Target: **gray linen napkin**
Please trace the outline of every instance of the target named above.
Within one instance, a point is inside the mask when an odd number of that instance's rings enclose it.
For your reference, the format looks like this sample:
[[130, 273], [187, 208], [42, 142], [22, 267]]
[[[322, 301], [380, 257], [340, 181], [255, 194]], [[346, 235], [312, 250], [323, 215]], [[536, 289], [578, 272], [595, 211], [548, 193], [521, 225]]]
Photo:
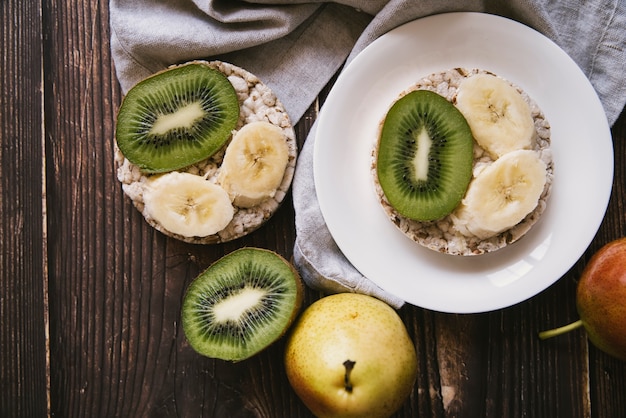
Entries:
[[[554, 41], [576, 61], [597, 91], [611, 126], [616, 121], [626, 101], [626, 6], [624, 0], [513, 0], [506, 2], [487, 0], [365, 0], [321, 1], [257, 0], [253, 1], [215, 0], [110, 0], [111, 48], [119, 81], [124, 92], [141, 79], [174, 63], [203, 58], [221, 59], [243, 67], [256, 74], [274, 90], [285, 106], [294, 122], [298, 121], [320, 91], [345, 61], [349, 62], [372, 41], [393, 28], [420, 17], [451, 11], [474, 11], [491, 13], [515, 19], [541, 32]], [[301, 151], [293, 186], [293, 197], [296, 214], [296, 237], [294, 260], [308, 286], [327, 292], [352, 291], [373, 295], [398, 308], [404, 303], [400, 297], [389, 294], [361, 275], [342, 254], [325, 225], [316, 197], [313, 181], [313, 158], [314, 126]]]

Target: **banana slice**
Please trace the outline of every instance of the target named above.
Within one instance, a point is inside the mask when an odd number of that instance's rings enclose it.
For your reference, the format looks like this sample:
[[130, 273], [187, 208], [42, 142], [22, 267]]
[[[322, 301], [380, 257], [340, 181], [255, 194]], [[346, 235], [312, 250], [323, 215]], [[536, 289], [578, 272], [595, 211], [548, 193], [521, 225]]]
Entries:
[[477, 74], [466, 79], [460, 84], [456, 99], [458, 108], [465, 117], [478, 144], [489, 153], [494, 160], [508, 152], [520, 149], [531, 149], [535, 129], [530, 107], [519, 92], [504, 79], [490, 74]]
[[453, 221], [458, 231], [465, 235], [472, 235], [482, 239], [486, 239], [512, 227], [520, 222], [535, 208], [542, 193], [546, 182], [546, 165], [540, 158], [537, 152], [530, 150], [517, 150], [504, 155], [478, 173], [477, 177], [470, 183], [468, 190], [461, 204], [453, 215]]
[[143, 199], [146, 213], [168, 231], [186, 237], [203, 237], [212, 235], [224, 229], [234, 217], [234, 209], [228, 195], [224, 189], [200, 176], [182, 172], [171, 172], [149, 179], [145, 188]]
[[268, 198], [273, 197], [283, 178], [288, 163], [289, 153], [284, 133], [280, 128], [267, 122], [253, 122], [242, 127], [234, 136], [225, 153], [218, 177], [218, 181], [230, 196], [236, 206], [243, 207], [253, 207]]

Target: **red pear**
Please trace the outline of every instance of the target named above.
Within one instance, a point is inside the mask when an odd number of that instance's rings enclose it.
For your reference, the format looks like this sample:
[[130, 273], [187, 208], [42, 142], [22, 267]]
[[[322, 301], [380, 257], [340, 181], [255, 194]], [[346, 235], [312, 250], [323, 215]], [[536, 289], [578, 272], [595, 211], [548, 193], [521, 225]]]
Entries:
[[626, 362], [626, 237], [608, 243], [595, 253], [585, 267], [577, 286], [576, 299], [577, 308], [580, 320], [564, 327], [540, 333], [540, 338], [546, 338], [564, 333], [580, 326], [584, 327], [591, 342], [602, 351]]

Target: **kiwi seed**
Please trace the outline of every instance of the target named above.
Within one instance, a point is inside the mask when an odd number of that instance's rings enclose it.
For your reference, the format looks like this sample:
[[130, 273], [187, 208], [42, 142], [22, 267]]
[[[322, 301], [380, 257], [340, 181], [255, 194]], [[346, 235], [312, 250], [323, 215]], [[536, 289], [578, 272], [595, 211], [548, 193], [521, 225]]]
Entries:
[[420, 221], [429, 221], [439, 219], [451, 213], [463, 197], [471, 179], [473, 162], [473, 138], [468, 123], [455, 106], [439, 94], [426, 90], [415, 90], [403, 96], [392, 105], [383, 122], [379, 140], [376, 165], [378, 181], [390, 205], [402, 215], [408, 218]]
[[182, 326], [187, 339], [194, 350], [207, 357], [233, 361], [244, 360], [263, 350], [283, 335], [296, 317], [302, 303], [303, 287], [299, 275], [292, 265], [279, 255], [269, 250], [248, 247], [239, 249], [219, 259], [197, 277], [190, 285], [185, 294], [182, 306]]
[[117, 120], [116, 138], [119, 149], [126, 158], [145, 172], [165, 172], [180, 169], [209, 157], [219, 150], [227, 142], [239, 119], [239, 103], [235, 89], [226, 77], [219, 71], [205, 64], [199, 63], [188, 63], [162, 71], [140, 82], [129, 90], [120, 107]]

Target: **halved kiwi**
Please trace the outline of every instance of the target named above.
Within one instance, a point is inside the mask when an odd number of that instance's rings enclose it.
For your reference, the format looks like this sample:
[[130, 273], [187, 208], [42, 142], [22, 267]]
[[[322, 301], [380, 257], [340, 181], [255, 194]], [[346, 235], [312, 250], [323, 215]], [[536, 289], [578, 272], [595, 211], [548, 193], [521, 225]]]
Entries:
[[207, 357], [233, 361], [244, 360], [263, 350], [277, 340], [284, 334], [295, 318], [302, 304], [303, 286], [299, 275], [292, 265], [275, 252], [263, 249], [246, 247], [234, 251], [218, 260], [198, 276], [190, 285], [186, 292], [182, 306], [182, 326], [187, 339], [194, 350]]
[[219, 150], [227, 142], [239, 119], [239, 103], [235, 89], [226, 77], [219, 71], [201, 63], [192, 62], [171, 68], [158, 73], [140, 82], [128, 91], [120, 107], [117, 119], [116, 138], [119, 149], [128, 160], [146, 172], [167, 172], [185, 167], [209, 157]]
[[377, 152], [377, 174], [380, 185], [390, 205], [402, 215], [410, 219], [425, 221], [440, 219], [453, 211], [463, 197], [471, 179], [473, 163], [473, 137], [467, 121], [454, 105], [438, 94], [427, 90], [415, 90], [404, 95], [391, 106], [382, 124]]

